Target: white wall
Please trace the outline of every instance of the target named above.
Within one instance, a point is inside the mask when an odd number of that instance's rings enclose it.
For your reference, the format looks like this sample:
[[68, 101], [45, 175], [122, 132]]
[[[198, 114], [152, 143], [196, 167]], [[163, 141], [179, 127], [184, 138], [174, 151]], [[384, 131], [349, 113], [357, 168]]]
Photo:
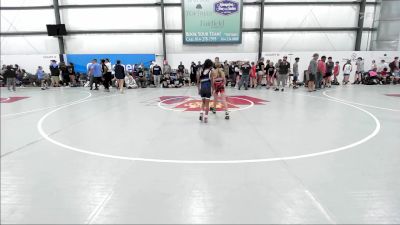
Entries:
[[58, 53], [59, 49], [58, 42], [57, 38], [53, 37], [38, 35], [31, 36], [1, 36], [1, 55], [32, 55], [51, 54]]
[[66, 24], [66, 30], [91, 30], [122, 29], [161, 29], [161, 12], [160, 8], [144, 7], [146, 8], [80, 8], [82, 9], [73, 8], [61, 9], [61, 16], [62, 22]]
[[357, 5], [267, 5], [265, 7], [264, 28], [283, 28], [296, 27], [294, 28], [303, 27], [357, 27], [359, 6]]
[[49, 68], [50, 60], [54, 60], [59, 61], [59, 55], [54, 54], [50, 54], [48, 55], [1, 55], [1, 65], [5, 64], [8, 65], [12, 65], [17, 64], [23, 69], [30, 73], [35, 73], [37, 69], [38, 66], [42, 66], [45, 72], [50, 73]]
[[44, 9], [42, 10], [1, 10], [1, 32], [29, 31], [46, 31], [46, 24], [54, 24], [55, 22], [54, 9]]
[[29, 6], [46, 5], [52, 5], [53, 3], [53, 1], [51, 0], [29, 0], [31, 1], [25, 0], [1, 0], [0, 2], [2, 7], [11, 6]]
[[201, 61], [203, 63], [206, 59], [210, 59], [214, 61], [215, 57], [219, 57], [221, 62], [226, 61], [224, 60], [232, 61], [241, 60], [245, 59], [252, 60], [256, 59], [258, 53], [254, 52], [252, 53], [186, 53], [168, 54], [168, 58], [167, 56], [168, 61], [172, 68], [177, 68], [181, 60], [183, 64], [184, 64], [186, 68], [190, 67], [192, 61], [193, 61], [197, 64], [198, 61]]
[[308, 51], [312, 49], [316, 51], [346, 51], [354, 49], [356, 36], [356, 32], [350, 31], [346, 32], [280, 32], [264, 33], [263, 38], [263, 51]]
[[64, 37], [65, 47], [66, 53], [73, 54], [101, 54], [105, 53], [114, 54], [143, 54], [147, 53], [152, 54], [160, 54], [162, 51], [162, 34], [86, 34], [88, 35], [83, 34], [81, 35], [72, 35]]
[[[161, 13], [159, 7], [117, 7], [113, 8], [61, 8], [61, 21], [66, 24], [67, 30], [91, 30], [98, 29], [102, 30], [123, 29], [161, 29]], [[355, 5], [265, 5], [265, 11], [264, 28], [333, 27], [357, 27], [359, 6]], [[161, 34], [150, 34], [118, 34], [74, 35], [65, 36], [66, 53], [147, 53], [162, 54], [162, 43]], [[356, 34], [355, 30], [345, 32], [264, 32], [263, 52], [300, 51], [309, 51], [310, 49], [318, 51], [350, 51], [354, 49]], [[1, 10], [1, 32], [30, 31], [46, 31], [46, 25], [55, 23], [54, 13], [52, 9], [41, 9], [37, 10]], [[259, 36], [257, 32], [245, 32], [242, 38], [242, 44], [234, 45], [203, 46], [199, 45], [182, 45], [182, 34], [166, 33], [167, 52], [173, 54], [214, 52], [223, 53], [252, 53], [258, 50]], [[58, 47], [57, 38], [39, 35], [31, 36], [1, 36], [1, 54], [47, 54], [58, 53]], [[244, 5], [243, 10], [243, 29], [259, 28], [260, 7], [255, 5]], [[167, 29], [182, 29], [181, 7], [169, 7], [165, 7], [165, 20]], [[51, 5], [53, 0], [1, 0], [1, 6], [18, 6]], [[110, 3], [110, 0], [59, 0], [60, 4], [103, 4]], [[375, 13], [375, 6], [367, 4], [364, 22], [364, 27], [372, 27]], [[367, 50], [370, 45], [372, 33], [365, 31], [362, 40], [362, 49]], [[116, 0], [111, 3], [152, 3], [159, 2], [159, 0]], [[166, 3], [180, 3], [182, 0], [165, 0]], [[244, 2], [255, 2], [260, 0], [244, 0]], [[352, 0], [336, 0], [341, 1], [354, 1]]]

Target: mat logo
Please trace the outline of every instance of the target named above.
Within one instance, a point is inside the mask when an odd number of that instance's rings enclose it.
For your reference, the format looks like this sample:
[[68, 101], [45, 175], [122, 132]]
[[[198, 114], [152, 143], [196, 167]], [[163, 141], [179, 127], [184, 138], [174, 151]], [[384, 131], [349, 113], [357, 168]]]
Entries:
[[28, 97], [10, 97], [8, 98], [0, 98], [0, 103], [12, 103], [23, 99], [30, 98]]
[[[170, 109], [174, 111], [201, 111], [202, 100], [189, 96], [161, 96], [159, 104], [162, 108], [166, 109]], [[249, 108], [255, 105], [263, 105], [268, 101], [261, 99], [243, 95], [236, 96], [227, 96], [227, 105], [229, 110], [233, 111], [245, 109]], [[216, 106], [216, 111], [223, 111], [224, 109], [222, 102], [218, 102]], [[214, 104], [212, 99], [211, 101], [213, 105]]]
[[385, 94], [386, 96], [395, 97], [400, 97], [400, 94]]
[[224, 15], [229, 15], [234, 13], [238, 11], [239, 11], [239, 6], [238, 2], [230, 0], [224, 0], [222, 1], [216, 2], [214, 5], [214, 11], [219, 14]]

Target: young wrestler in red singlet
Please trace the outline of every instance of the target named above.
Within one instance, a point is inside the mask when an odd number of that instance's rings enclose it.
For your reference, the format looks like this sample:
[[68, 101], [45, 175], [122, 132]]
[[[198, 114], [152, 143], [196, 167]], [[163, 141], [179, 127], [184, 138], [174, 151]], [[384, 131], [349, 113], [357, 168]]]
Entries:
[[213, 89], [214, 103], [212, 108], [211, 109], [214, 114], [216, 113], [216, 107], [218, 103], [218, 95], [220, 95], [221, 101], [222, 101], [225, 112], [225, 119], [229, 119], [229, 114], [227, 106], [225, 91], [225, 87], [226, 79], [225, 74], [220, 63], [215, 63], [215, 68], [212, 72], [212, 85]]

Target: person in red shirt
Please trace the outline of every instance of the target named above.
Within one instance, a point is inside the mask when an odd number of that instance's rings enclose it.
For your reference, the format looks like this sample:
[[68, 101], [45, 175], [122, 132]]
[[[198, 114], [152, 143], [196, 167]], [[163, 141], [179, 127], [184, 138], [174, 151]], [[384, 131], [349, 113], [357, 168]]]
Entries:
[[257, 77], [256, 66], [254, 62], [252, 62], [251, 65], [250, 80], [250, 85], [252, 88], [256, 88], [257, 86]]
[[335, 84], [339, 84], [338, 79], [337, 81], [337, 77], [338, 77], [340, 72], [340, 68], [339, 61], [336, 61], [334, 68], [333, 75], [334, 75], [334, 79], [333, 83]]
[[321, 89], [321, 85], [323, 82], [325, 87], [325, 83], [323, 79], [322, 81], [322, 77], [326, 74], [326, 65], [325, 60], [326, 62], [326, 56], [322, 56], [320, 60], [318, 61], [317, 74], [317, 85], [316, 83], [317, 89]]
[[380, 84], [390, 84], [390, 79], [388, 79], [388, 71], [387, 73], [388, 69], [386, 68], [385, 68], [380, 72], [379, 77]]

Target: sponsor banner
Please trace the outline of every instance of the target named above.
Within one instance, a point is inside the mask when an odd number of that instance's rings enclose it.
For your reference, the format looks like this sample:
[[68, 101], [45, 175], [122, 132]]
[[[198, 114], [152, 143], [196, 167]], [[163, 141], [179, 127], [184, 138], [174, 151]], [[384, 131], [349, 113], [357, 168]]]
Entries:
[[241, 43], [241, 28], [242, 6], [242, 0], [183, 0], [183, 12], [184, 30], [183, 41], [185, 44], [204, 43]]
[[155, 61], [155, 54], [66, 54], [66, 61], [69, 63], [74, 63], [76, 72], [86, 73], [89, 65], [90, 65], [92, 59], [97, 59], [100, 64], [100, 59], [106, 59], [107, 57], [110, 61], [113, 67], [115, 66], [117, 60], [121, 60], [121, 63], [129, 72], [133, 70], [135, 64], [139, 64], [143, 63], [145, 67], [149, 67], [152, 61]]

